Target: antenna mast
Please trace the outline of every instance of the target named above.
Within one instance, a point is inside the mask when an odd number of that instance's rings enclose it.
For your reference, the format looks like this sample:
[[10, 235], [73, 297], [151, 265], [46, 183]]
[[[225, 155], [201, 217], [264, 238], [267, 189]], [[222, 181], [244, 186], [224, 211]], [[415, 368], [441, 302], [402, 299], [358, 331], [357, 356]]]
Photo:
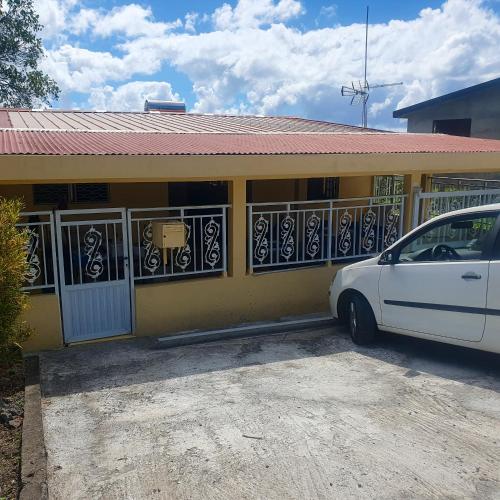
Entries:
[[[364, 68], [364, 87], [368, 90], [367, 73], [368, 46], [368, 38], [369, 16], [369, 7], [367, 4], [366, 11], [365, 37], [365, 45]], [[367, 106], [368, 94], [366, 98], [367, 99], [363, 99], [362, 123], [362, 127], [367, 128]]]
[[351, 97], [351, 105], [362, 103], [362, 127], [367, 129], [367, 103], [370, 93], [370, 89], [394, 86], [403, 85], [403, 82], [379, 84], [370, 86], [367, 80], [368, 47], [369, 10], [369, 5], [366, 9], [365, 38], [364, 69], [364, 78], [363, 82], [359, 81], [357, 86], [353, 80], [350, 86], [342, 86], [341, 91], [341, 95]]

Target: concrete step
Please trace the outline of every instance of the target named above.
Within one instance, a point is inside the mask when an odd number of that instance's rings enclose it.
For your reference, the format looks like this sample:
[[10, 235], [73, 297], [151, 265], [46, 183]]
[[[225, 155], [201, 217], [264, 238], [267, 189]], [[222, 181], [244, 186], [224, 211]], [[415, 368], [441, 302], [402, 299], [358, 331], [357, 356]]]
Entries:
[[221, 329], [188, 331], [173, 335], [157, 338], [157, 347], [166, 348], [210, 342], [222, 340], [291, 332], [298, 331], [305, 329], [316, 329], [332, 326], [336, 323], [331, 316], [324, 314], [316, 314], [303, 316], [282, 318], [276, 321], [268, 322], [258, 322], [238, 325], [231, 327]]

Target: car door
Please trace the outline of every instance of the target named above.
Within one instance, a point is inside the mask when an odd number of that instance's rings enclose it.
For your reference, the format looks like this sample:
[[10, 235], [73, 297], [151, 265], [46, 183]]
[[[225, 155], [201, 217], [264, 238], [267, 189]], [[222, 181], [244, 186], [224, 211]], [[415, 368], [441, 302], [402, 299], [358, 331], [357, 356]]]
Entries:
[[497, 213], [474, 213], [466, 216], [451, 216], [432, 223], [402, 242], [395, 250], [395, 264], [383, 266], [379, 283], [379, 292], [383, 326], [432, 335], [470, 341], [480, 341], [484, 331], [490, 254], [492, 249]]
[[[496, 352], [500, 352], [500, 234], [497, 234], [496, 242], [490, 263], [486, 310], [486, 317], [485, 332], [483, 338], [483, 342], [487, 342], [488, 349]], [[500, 221], [497, 221], [497, 227], [500, 232]]]

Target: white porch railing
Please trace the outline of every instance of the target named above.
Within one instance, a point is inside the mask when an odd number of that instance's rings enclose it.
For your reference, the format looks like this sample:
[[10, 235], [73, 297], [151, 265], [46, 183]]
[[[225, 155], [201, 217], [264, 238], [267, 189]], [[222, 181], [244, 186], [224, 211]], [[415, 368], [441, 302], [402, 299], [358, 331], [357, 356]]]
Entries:
[[[214, 274], [227, 272], [227, 211], [228, 205], [208, 206], [174, 207], [128, 209], [129, 233], [129, 252], [132, 263], [132, 276], [137, 281], [201, 274]], [[152, 239], [152, 223], [156, 222], [181, 221], [185, 224], [186, 247], [167, 250], [167, 261], [163, 257], [163, 250], [154, 245]]]
[[28, 291], [36, 290], [57, 291], [56, 247], [52, 212], [48, 211], [39, 211], [37, 212], [24, 212], [20, 214], [20, 222], [15, 226], [27, 230], [29, 238], [26, 250], [27, 252], [26, 258], [28, 265], [28, 270], [26, 276], [26, 281], [23, 290]]
[[248, 267], [251, 272], [319, 264], [329, 261], [338, 261], [375, 255], [381, 252], [399, 238], [402, 234], [405, 196], [373, 197], [335, 200], [276, 203], [257, 203], [247, 204], [248, 216]]
[[423, 192], [417, 189], [414, 194], [414, 201], [412, 227], [416, 227], [420, 224], [438, 215], [455, 210], [500, 202], [500, 189], [480, 189], [475, 190], [440, 192]]

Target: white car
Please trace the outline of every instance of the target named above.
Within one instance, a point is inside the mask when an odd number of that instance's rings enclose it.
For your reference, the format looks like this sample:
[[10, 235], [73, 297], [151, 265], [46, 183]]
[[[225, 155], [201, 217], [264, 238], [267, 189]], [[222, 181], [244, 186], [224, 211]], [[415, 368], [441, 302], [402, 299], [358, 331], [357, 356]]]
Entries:
[[390, 332], [500, 353], [500, 203], [460, 210], [435, 217], [407, 234], [379, 256], [349, 265], [338, 271], [329, 291], [331, 311], [334, 317], [348, 323], [352, 339], [357, 345], [373, 342], [378, 329]]

